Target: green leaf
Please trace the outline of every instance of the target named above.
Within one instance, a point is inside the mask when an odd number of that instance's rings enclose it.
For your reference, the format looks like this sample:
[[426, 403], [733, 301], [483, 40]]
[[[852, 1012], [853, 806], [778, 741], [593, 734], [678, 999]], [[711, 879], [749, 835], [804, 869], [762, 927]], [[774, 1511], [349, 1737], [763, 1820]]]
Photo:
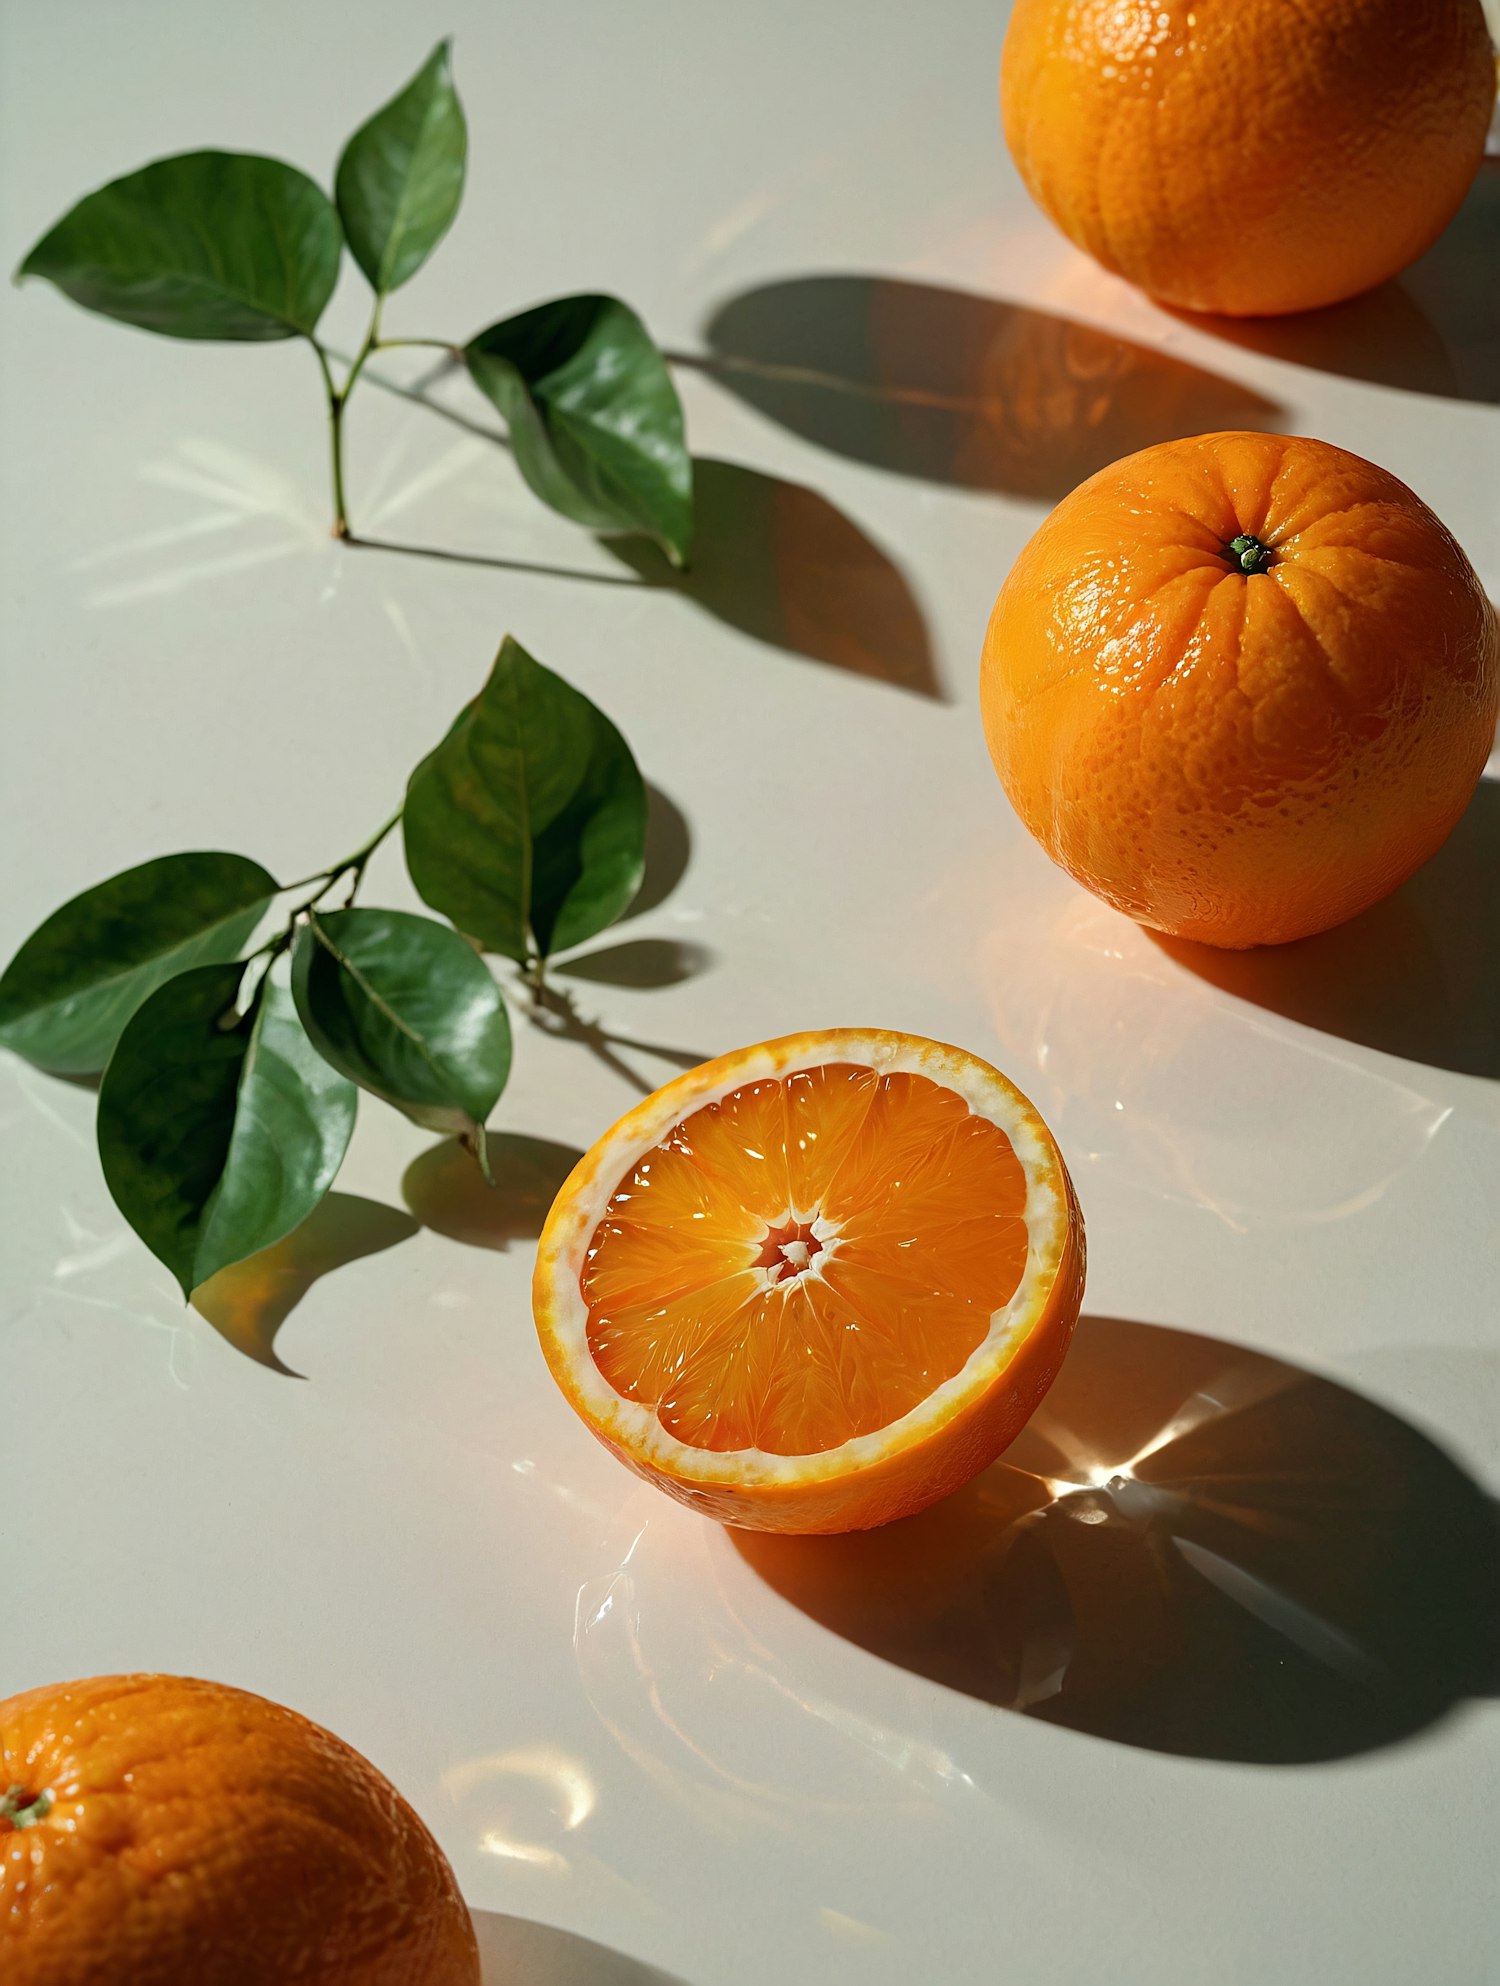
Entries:
[[410, 779], [403, 818], [407, 865], [422, 899], [488, 948], [520, 961], [579, 944], [620, 917], [639, 888], [644, 869], [646, 795], [639, 770], [619, 730], [588, 700], [507, 636], [485, 687]]
[[442, 41], [409, 84], [360, 128], [344, 148], [336, 173], [335, 198], [351, 253], [380, 296], [400, 287], [420, 268], [450, 227], [459, 206], [465, 175], [467, 132], [465, 118], [452, 82], [449, 40]]
[[161, 159], [85, 197], [32, 248], [17, 277], [44, 276], [82, 307], [160, 334], [185, 339], [266, 341], [311, 334], [336, 284], [341, 250], [339, 221], [325, 193], [307, 176], [283, 162], [248, 154], [205, 151]]
[[237, 965], [198, 966], [159, 986], [126, 1026], [105, 1074], [98, 1107], [98, 1142], [106, 1183], [122, 1215], [188, 1294], [221, 1268], [269, 1246], [297, 1226], [325, 1195], [337, 1172], [353, 1128], [357, 1092], [312, 1049], [286, 990], [270, 983], [247, 1016], [233, 1014], [243, 968]]
[[292, 985], [298, 1013], [315, 1048], [340, 1072], [426, 1128], [471, 1138], [483, 1161], [483, 1125], [505, 1085], [511, 1062], [511, 1031], [499, 986], [472, 947], [450, 928], [418, 914], [370, 909], [350, 909], [311, 918], [299, 934], [293, 956]]
[[69, 1075], [102, 1071], [126, 1023], [157, 986], [192, 966], [235, 959], [280, 887], [268, 872], [250, 859], [230, 853], [196, 852], [162, 857], [121, 873], [67, 902], [30, 936], [0, 978], [0, 1041], [45, 1068]]
[[666, 364], [638, 316], [621, 301], [604, 295], [579, 295], [550, 302], [492, 326], [473, 339], [463, 353], [470, 375], [505, 418], [518, 467], [535, 493], [563, 515], [601, 532], [642, 532], [656, 539], [676, 565], [687, 563], [693, 524], [692, 461], [685, 444], [682, 408]]

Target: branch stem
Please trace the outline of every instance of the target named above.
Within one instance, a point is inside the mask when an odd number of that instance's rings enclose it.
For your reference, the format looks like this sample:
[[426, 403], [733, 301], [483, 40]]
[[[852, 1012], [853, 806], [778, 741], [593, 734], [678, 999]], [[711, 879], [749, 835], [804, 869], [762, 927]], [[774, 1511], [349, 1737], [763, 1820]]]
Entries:
[[399, 807], [365, 844], [336, 867], [326, 888], [331, 888], [338, 879], [347, 874], [351, 877], [350, 889], [345, 908], [352, 904], [362, 882], [365, 870], [374, 853], [402, 820], [403, 807]]
[[377, 296], [365, 338], [349, 368], [341, 388], [336, 384], [327, 351], [315, 338], [309, 337], [322, 373], [329, 413], [331, 476], [334, 505], [332, 536], [346, 540], [351, 534], [344, 483], [343, 420], [348, 398], [368, 358], [379, 346], [379, 331], [383, 300]]
[[326, 350], [313, 338], [311, 343], [323, 376], [329, 416], [330, 454], [334, 511], [332, 535], [337, 538], [347, 538], [349, 531], [343, 476], [343, 441], [342, 432], [343, 396], [336, 386]]
[[328, 869], [287, 887], [292, 890], [316, 883], [320, 886], [289, 912], [284, 927], [245, 960], [246, 966], [266, 957], [266, 974], [278, 957], [291, 946], [301, 919], [315, 910], [343, 879], [349, 878], [350, 886], [343, 908], [353, 904], [372, 856], [401, 820], [403, 809], [399, 809], [360, 847]]

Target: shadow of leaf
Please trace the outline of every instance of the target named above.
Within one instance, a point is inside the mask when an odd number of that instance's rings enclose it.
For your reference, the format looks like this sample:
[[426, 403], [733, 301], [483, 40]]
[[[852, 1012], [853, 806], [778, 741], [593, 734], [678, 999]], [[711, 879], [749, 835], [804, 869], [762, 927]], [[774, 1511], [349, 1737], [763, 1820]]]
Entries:
[[331, 1191], [300, 1226], [278, 1243], [241, 1262], [226, 1267], [193, 1292], [192, 1306], [237, 1350], [261, 1365], [288, 1376], [301, 1377], [281, 1361], [274, 1348], [274, 1338], [287, 1317], [319, 1278], [358, 1259], [382, 1251], [417, 1233], [419, 1224], [407, 1214], [379, 1202]]
[[679, 984], [705, 971], [713, 963], [714, 953], [702, 944], [663, 938], [643, 938], [618, 944], [556, 964], [552, 969], [558, 975], [595, 983], [634, 988], [659, 988]]
[[632, 585], [640, 583], [618, 574], [552, 565], [546, 562], [416, 543], [352, 532], [343, 541], [352, 551], [367, 551], [503, 572], [553, 578], [588, 585]]
[[559, 1188], [583, 1155], [578, 1149], [552, 1141], [511, 1132], [491, 1132], [486, 1143], [494, 1186], [486, 1184], [472, 1155], [454, 1139], [445, 1140], [417, 1156], [403, 1175], [402, 1196], [417, 1224], [465, 1244], [504, 1251], [517, 1242], [537, 1239]]
[[1050, 312], [965, 292], [871, 275], [839, 274], [790, 278], [745, 292], [720, 307], [708, 325], [706, 371], [762, 414], [833, 453], [931, 482], [1055, 501], [1103, 465], [1151, 443], [1221, 428], [1275, 428], [1284, 410], [1234, 380]]
[[[711, 458], [694, 458], [694, 549], [690, 570], [680, 573], [648, 539], [607, 537], [600, 541], [635, 577], [359, 534], [348, 539], [353, 548], [595, 584], [644, 585], [681, 592], [707, 613], [770, 645], [929, 696], [941, 697], [925, 623], [910, 586], [892, 560], [827, 499], [807, 487]], [[376, 385], [501, 448], [509, 448], [504, 435], [445, 406], [433, 393], [453, 369], [446, 361], [423, 382], [408, 388], [374, 373], [365, 375]]]
[[826, 498], [805, 486], [713, 458], [695, 458], [695, 546], [689, 570], [676, 572], [656, 547], [641, 539], [604, 539], [605, 547], [651, 585], [680, 592], [701, 609], [759, 640], [840, 669], [934, 698], [942, 697], [923, 616], [905, 577], [892, 559]]
[[1182, 315], [1198, 328], [1239, 346], [1316, 370], [1437, 396], [1483, 403], [1500, 403], [1500, 280], [1497, 276], [1496, 245], [1500, 238], [1500, 160], [1483, 164], [1459, 213], [1434, 247], [1398, 278], [1350, 301], [1301, 315], [1264, 319], [1224, 319]]
[[640, 888], [620, 921], [626, 921], [658, 907], [671, 894], [686, 872], [691, 858], [692, 838], [689, 823], [679, 807], [667, 794], [647, 782], [647, 820], [644, 873]]
[[1497, 1508], [1453, 1460], [1405, 1422], [1354, 1392], [1283, 1361], [1206, 1336], [1110, 1318], [1084, 1317], [1059, 1377], [1032, 1421], [999, 1462], [945, 1504], [880, 1531], [831, 1540], [731, 1533], [741, 1554], [776, 1590], [828, 1628], [893, 1663], [987, 1702], [1103, 1738], [1180, 1755], [1287, 1764], [1349, 1756], [1398, 1740], [1500, 1683], [1500, 1585], [1496, 1579]]
[[660, 1084], [642, 1075], [622, 1057], [621, 1050], [645, 1056], [680, 1070], [694, 1069], [710, 1058], [700, 1050], [623, 1035], [604, 1026], [599, 1020], [580, 1011], [575, 994], [550, 983], [539, 992], [533, 1018], [537, 1026], [583, 1046], [614, 1074], [644, 1097], [650, 1095]]
[[1467, 1074], [1500, 1079], [1500, 781], [1484, 779], [1455, 831], [1439, 853], [1388, 899], [1329, 932], [1286, 945], [1231, 952], [1148, 933], [1174, 960], [1224, 991], [1314, 1028], [1400, 1057]]
[[482, 1986], [581, 1986], [686, 1986], [686, 1981], [576, 1934], [530, 1920], [483, 1910], [471, 1911], [480, 1948]]

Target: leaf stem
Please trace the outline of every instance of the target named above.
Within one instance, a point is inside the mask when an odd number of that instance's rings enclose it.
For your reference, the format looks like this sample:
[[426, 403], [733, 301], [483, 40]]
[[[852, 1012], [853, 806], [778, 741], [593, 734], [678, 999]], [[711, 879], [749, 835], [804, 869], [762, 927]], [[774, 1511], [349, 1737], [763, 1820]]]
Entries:
[[265, 956], [267, 974], [276, 960], [293, 942], [300, 920], [318, 907], [326, 896], [347, 876], [350, 880], [350, 889], [344, 904], [345, 909], [353, 904], [372, 856], [401, 820], [403, 809], [399, 807], [386, 822], [359, 848], [329, 868], [286, 887], [291, 891], [317, 882], [320, 887], [291, 910], [282, 929], [243, 961], [247, 966]]
[[287, 893], [307, 887], [315, 882], [323, 882], [337, 872], [332, 868], [326, 868], [321, 871], [313, 872], [308, 876], [297, 880], [290, 884], [283, 886], [281, 893]]
[[351, 365], [342, 390], [342, 399], [346, 402], [361, 371], [372, 352], [380, 348], [380, 323], [384, 299], [378, 296], [373, 307], [370, 323], [364, 341]]
[[334, 504], [333, 537], [347, 539], [351, 534], [344, 483], [343, 438], [343, 417], [349, 396], [368, 358], [379, 347], [379, 331], [383, 300], [377, 297], [365, 338], [352, 363], [341, 387], [336, 385], [326, 349], [314, 337], [310, 340], [322, 371], [329, 412], [331, 469]]
[[399, 807], [364, 845], [341, 863], [331, 873], [332, 880], [328, 886], [345, 874], [351, 874], [351, 885], [345, 908], [352, 904], [363, 880], [365, 870], [374, 853], [402, 820], [403, 807]]
[[326, 351], [315, 339], [310, 339], [323, 376], [329, 413], [330, 435], [330, 451], [334, 513], [332, 535], [337, 538], [348, 538], [349, 532], [343, 477], [343, 447], [342, 424], [344, 398], [336, 387]]

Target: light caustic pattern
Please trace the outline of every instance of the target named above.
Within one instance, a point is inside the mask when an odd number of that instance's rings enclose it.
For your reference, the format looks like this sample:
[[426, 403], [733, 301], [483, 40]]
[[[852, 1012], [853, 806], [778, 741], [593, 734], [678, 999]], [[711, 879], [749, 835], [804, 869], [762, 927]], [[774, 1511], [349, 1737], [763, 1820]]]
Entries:
[[581, 1277], [591, 1355], [616, 1393], [652, 1408], [667, 1431], [689, 1446], [718, 1451], [753, 1449], [784, 1455], [820, 1453], [891, 1424], [959, 1370], [1020, 1282], [1027, 1256], [1026, 1179], [1008, 1137], [949, 1090], [923, 1076], [832, 1064], [746, 1085], [687, 1117], [637, 1162], [613, 1194], [591, 1242]]

